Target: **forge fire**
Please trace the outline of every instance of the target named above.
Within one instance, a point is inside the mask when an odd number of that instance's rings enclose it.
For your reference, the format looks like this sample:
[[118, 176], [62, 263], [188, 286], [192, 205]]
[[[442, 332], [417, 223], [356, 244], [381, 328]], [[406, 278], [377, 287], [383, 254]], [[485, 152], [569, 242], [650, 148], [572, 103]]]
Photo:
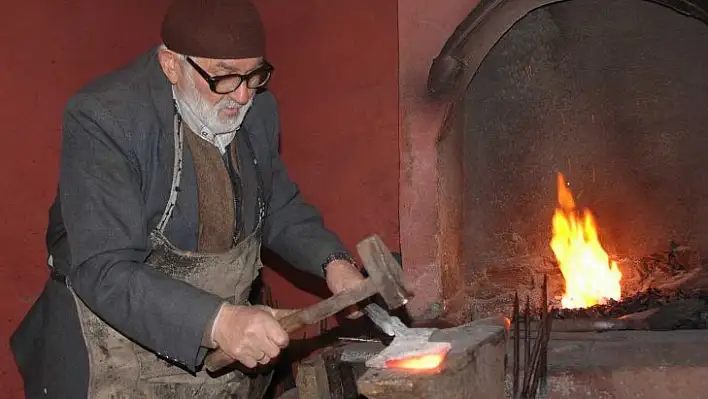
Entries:
[[622, 275], [615, 262], [611, 260], [599, 241], [596, 221], [589, 209], [583, 209], [582, 214], [577, 209], [573, 195], [563, 175], [559, 172], [557, 176], [558, 206], [552, 218], [553, 237], [550, 244], [565, 280], [565, 290], [561, 304], [563, 308], [584, 308], [599, 304], [604, 304], [610, 299], [619, 300], [621, 296], [621, 289], [620, 282]]

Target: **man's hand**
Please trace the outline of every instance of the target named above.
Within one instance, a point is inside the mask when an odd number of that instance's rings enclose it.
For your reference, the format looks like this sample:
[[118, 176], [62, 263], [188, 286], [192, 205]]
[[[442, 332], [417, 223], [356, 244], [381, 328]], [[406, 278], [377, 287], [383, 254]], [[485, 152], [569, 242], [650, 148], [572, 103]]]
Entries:
[[250, 368], [256, 367], [257, 364], [266, 364], [279, 355], [281, 349], [285, 348], [289, 342], [289, 337], [277, 320], [294, 311], [273, 309], [266, 306], [236, 306], [227, 304], [220, 310], [214, 325], [213, 339], [226, 354], [235, 360]]
[[[335, 294], [346, 290], [362, 282], [365, 278], [356, 267], [346, 260], [334, 260], [326, 266], [326, 278], [327, 284], [331, 292]], [[355, 309], [351, 309], [347, 317], [351, 319], [361, 317], [363, 313]]]

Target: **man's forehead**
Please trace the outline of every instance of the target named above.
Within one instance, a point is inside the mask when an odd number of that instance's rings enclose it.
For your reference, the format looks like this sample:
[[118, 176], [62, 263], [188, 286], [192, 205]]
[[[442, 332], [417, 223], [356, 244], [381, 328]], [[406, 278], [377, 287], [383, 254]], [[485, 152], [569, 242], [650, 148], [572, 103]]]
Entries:
[[263, 57], [256, 57], [258, 58], [234, 59], [207, 59], [209, 58], [200, 59], [205, 67], [233, 72], [237, 72], [245, 73], [253, 70], [263, 64]]

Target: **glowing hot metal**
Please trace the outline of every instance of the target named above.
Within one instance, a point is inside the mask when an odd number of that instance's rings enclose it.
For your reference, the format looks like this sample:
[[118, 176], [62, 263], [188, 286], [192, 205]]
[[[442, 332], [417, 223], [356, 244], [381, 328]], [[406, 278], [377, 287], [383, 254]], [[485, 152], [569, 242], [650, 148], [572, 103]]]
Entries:
[[387, 360], [385, 363], [386, 367], [392, 369], [426, 370], [437, 369], [443, 362], [449, 349], [449, 346], [448, 349], [441, 353], [418, 355], [414, 355], [402, 358]]
[[398, 334], [390, 345], [377, 355], [366, 362], [366, 367], [373, 368], [432, 370], [438, 368], [451, 348], [451, 344], [447, 342], [428, 342], [430, 336], [438, 329], [426, 328], [412, 328], [407, 331], [405, 335]]
[[366, 362], [367, 366], [373, 368], [403, 369], [410, 370], [435, 370], [439, 367], [451, 348], [451, 344], [446, 342], [427, 342], [433, 333], [439, 330], [432, 328], [409, 328], [397, 317], [393, 316], [373, 302], [364, 308], [364, 313], [383, 331], [395, 337], [391, 344], [379, 354]]

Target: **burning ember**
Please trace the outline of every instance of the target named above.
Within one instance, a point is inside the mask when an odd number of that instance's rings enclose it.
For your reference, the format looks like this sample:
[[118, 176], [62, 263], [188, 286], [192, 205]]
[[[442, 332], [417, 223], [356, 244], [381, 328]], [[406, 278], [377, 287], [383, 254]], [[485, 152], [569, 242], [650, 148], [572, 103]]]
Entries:
[[553, 236], [550, 244], [557, 260], [565, 280], [565, 292], [562, 299], [562, 308], [584, 308], [599, 304], [604, 304], [610, 299], [619, 300], [621, 296], [620, 281], [622, 275], [617, 266], [616, 262], [611, 261], [599, 242], [597, 228], [594, 217], [588, 209], [584, 209], [581, 216], [576, 208], [572, 193], [568, 187], [562, 174], [558, 172], [557, 183], [559, 208], [556, 209], [552, 219], [552, 226]]
[[428, 370], [437, 368], [441, 364], [445, 357], [446, 353], [437, 353], [435, 354], [430, 354], [397, 359], [393, 359], [386, 361], [386, 368], [410, 369], [421, 370]]

